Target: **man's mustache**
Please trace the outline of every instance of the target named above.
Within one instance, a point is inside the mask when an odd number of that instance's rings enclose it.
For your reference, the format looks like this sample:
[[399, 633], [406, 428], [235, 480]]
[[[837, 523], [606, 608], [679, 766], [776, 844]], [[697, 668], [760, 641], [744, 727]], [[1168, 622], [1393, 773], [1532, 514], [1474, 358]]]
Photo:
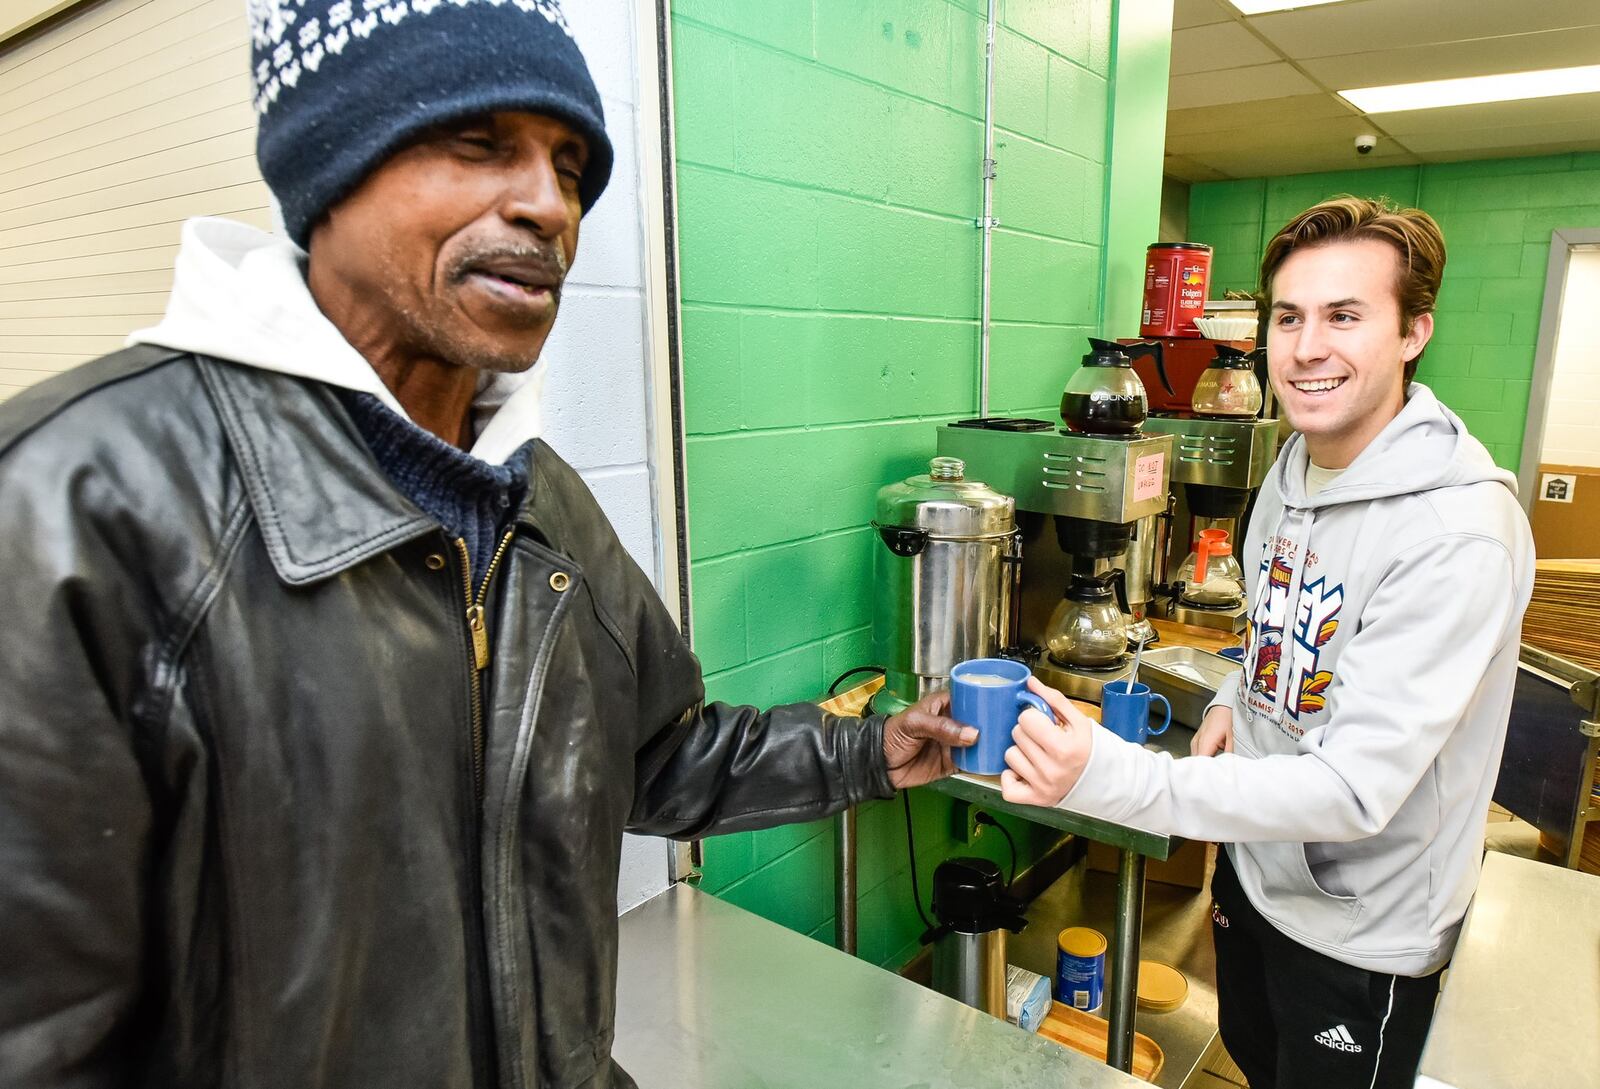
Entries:
[[520, 241], [484, 242], [471, 244], [453, 259], [449, 268], [449, 278], [452, 283], [460, 283], [473, 272], [482, 268], [515, 264], [537, 279], [548, 282], [557, 293], [568, 272], [568, 264], [565, 254], [558, 245]]

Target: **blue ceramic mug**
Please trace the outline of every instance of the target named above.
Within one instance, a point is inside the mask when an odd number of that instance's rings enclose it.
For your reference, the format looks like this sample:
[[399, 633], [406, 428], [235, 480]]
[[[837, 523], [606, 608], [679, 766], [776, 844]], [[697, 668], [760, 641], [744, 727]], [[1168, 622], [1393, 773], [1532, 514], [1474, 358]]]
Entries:
[[966, 661], [955, 666], [951, 673], [951, 718], [979, 729], [979, 739], [969, 747], [952, 749], [953, 760], [958, 770], [985, 775], [999, 775], [1006, 767], [1004, 755], [1012, 743], [1011, 735], [1022, 709], [1032, 706], [1054, 722], [1054, 712], [1044, 700], [1027, 689], [1030, 671], [1024, 664], [1006, 659], [987, 658]]
[[[1126, 679], [1107, 682], [1102, 689], [1102, 724], [1126, 740], [1142, 745], [1148, 737], [1166, 732], [1171, 720], [1170, 702], [1163, 695], [1154, 693], [1147, 685]], [[1151, 704], [1158, 699], [1165, 709], [1165, 717], [1159, 728], [1150, 728]]]

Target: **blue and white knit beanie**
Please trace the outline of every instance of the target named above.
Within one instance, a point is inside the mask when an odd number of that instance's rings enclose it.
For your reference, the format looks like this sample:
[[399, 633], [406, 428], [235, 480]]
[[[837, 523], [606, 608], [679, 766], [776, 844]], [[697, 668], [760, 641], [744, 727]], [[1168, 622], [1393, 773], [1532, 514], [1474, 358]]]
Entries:
[[280, 203], [289, 235], [304, 249], [316, 221], [386, 159], [425, 130], [448, 121], [500, 111], [534, 112], [561, 119], [586, 139], [590, 157], [579, 187], [585, 213], [605, 189], [614, 162], [600, 97], [557, 0], [247, 0], [252, 36], [252, 78], [258, 119], [257, 156], [262, 175]]

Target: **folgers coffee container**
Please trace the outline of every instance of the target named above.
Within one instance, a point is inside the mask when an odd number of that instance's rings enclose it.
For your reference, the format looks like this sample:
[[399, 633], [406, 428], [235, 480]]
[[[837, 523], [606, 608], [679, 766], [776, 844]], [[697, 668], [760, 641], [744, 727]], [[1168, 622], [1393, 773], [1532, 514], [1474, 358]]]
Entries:
[[1203, 316], [1208, 292], [1212, 254], [1210, 245], [1194, 243], [1155, 243], [1148, 248], [1146, 278], [1140, 335], [1145, 338], [1168, 337], [1197, 337], [1202, 336], [1194, 320]]
[[1058, 957], [1055, 987], [1055, 999], [1075, 1009], [1086, 1011], [1098, 1009], [1103, 999], [1107, 939], [1099, 931], [1085, 927], [1071, 927], [1061, 931], [1058, 936]]

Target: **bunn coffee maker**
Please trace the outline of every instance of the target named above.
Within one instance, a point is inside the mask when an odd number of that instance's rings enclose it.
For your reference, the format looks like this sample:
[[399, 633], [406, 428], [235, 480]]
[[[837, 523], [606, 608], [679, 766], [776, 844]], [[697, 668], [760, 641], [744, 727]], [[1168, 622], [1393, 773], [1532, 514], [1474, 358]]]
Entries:
[[[1175, 446], [1171, 475], [1175, 496], [1166, 545], [1158, 562], [1157, 597], [1151, 608], [1152, 615], [1187, 624], [1227, 631], [1242, 631], [1246, 622], [1245, 587], [1241, 583], [1236, 599], [1218, 592], [1219, 581], [1214, 578], [1201, 583], [1181, 577], [1194, 567], [1207, 540], [1224, 540], [1231, 546], [1225, 558], [1236, 561], [1247, 579], [1255, 568], [1242, 553], [1242, 538], [1248, 506], [1269, 472], [1274, 457], [1278, 422], [1272, 418], [1209, 417], [1193, 412], [1154, 413], [1144, 422], [1146, 431], [1172, 436]], [[1229, 366], [1231, 353], [1220, 344], [1212, 345], [1220, 366]], [[1243, 357], [1259, 363], [1260, 351]]]
[[1103, 618], [1107, 590], [1115, 597], [1127, 631], [1139, 633], [1152, 592], [1154, 523], [1167, 507], [1174, 439], [1144, 429], [1146, 407], [1138, 380], [1115, 344], [1091, 340], [1091, 351], [1063, 394], [1064, 426], [1038, 419], [990, 418], [961, 421], [938, 428], [938, 454], [964, 459], [969, 472], [1016, 500], [1022, 559], [1016, 600], [1019, 643], [1030, 650], [1034, 674], [1070, 696], [1098, 702], [1102, 684], [1127, 675], [1132, 654], [1105, 655], [1105, 639], [1083, 638], [1072, 644], [1085, 649], [1082, 660], [1065, 660], [1050, 653], [1052, 625], [1083, 619], [1073, 603]]

